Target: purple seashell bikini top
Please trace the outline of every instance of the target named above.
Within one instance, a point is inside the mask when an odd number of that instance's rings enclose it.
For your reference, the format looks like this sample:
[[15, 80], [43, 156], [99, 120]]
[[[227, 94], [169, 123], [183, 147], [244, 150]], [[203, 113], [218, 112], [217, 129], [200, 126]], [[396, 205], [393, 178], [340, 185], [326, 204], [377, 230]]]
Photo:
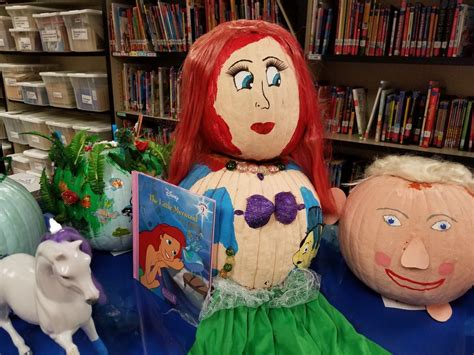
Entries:
[[298, 205], [294, 195], [290, 192], [279, 192], [275, 197], [275, 203], [272, 202], [264, 196], [256, 194], [249, 197], [247, 201], [246, 211], [236, 210], [234, 215], [244, 215], [244, 218], [249, 227], [256, 229], [265, 226], [269, 221], [274, 212], [276, 220], [285, 225], [292, 223], [296, 218], [298, 211], [305, 208], [303, 204]]

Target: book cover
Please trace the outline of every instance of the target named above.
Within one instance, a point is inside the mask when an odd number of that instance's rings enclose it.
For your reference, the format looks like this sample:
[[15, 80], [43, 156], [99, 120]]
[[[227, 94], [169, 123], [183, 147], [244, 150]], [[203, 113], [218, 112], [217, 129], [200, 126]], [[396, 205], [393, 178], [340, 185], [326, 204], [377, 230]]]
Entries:
[[133, 220], [133, 276], [153, 293], [166, 301], [186, 320], [192, 324], [197, 324], [204, 300], [208, 293], [212, 280], [211, 263], [215, 218], [215, 201], [206, 197], [195, 194], [187, 190], [150, 176], [137, 172], [132, 172]]

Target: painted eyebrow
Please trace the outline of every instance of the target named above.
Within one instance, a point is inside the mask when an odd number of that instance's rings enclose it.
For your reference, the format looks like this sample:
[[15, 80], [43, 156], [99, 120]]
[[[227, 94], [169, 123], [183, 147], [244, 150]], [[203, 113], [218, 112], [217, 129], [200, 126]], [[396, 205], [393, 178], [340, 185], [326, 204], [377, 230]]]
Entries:
[[434, 214], [430, 215], [427, 219], [427, 221], [432, 218], [435, 217], [440, 216], [444, 216], [449, 218], [455, 222], [457, 223], [457, 220], [452, 217], [448, 216], [450, 215], [442, 214]]
[[239, 63], [242, 62], [247, 62], [254, 63], [251, 60], [247, 59], [243, 59], [239, 60], [235, 62], [230, 66], [228, 70], [231, 70], [232, 68], [233, 67]]
[[375, 210], [391, 210], [396, 211], [403, 215], [408, 219], [409, 219], [408, 215], [401, 211], [397, 209], [391, 208], [378, 208]]
[[268, 56], [263, 59], [261, 60], [264, 61], [265, 61], [271, 58], [275, 59], [281, 62], [283, 62], [282, 60], [274, 56]]

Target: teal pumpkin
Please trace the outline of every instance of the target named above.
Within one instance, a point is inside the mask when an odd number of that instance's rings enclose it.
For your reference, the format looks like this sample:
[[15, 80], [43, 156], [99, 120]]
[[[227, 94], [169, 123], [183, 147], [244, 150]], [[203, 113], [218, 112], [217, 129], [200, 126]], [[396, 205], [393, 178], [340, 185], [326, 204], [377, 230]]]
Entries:
[[0, 258], [17, 253], [23, 253], [34, 254], [41, 238], [46, 231], [46, 227], [44, 221], [42, 212], [38, 204], [31, 194], [20, 184], [0, 174]]

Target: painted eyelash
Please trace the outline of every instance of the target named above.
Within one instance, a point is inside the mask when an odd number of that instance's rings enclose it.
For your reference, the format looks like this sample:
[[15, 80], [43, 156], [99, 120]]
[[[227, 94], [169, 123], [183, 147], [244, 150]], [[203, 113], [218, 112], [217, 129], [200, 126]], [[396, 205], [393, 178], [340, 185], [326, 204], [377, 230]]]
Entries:
[[280, 71], [282, 71], [288, 68], [288, 65], [281, 61], [274, 58], [270, 58], [266, 63], [266, 67], [274, 66], [275, 67]]
[[241, 71], [249, 71], [249, 70], [248, 66], [241, 64], [239, 64], [229, 69], [226, 73], [231, 76], [234, 76]]

